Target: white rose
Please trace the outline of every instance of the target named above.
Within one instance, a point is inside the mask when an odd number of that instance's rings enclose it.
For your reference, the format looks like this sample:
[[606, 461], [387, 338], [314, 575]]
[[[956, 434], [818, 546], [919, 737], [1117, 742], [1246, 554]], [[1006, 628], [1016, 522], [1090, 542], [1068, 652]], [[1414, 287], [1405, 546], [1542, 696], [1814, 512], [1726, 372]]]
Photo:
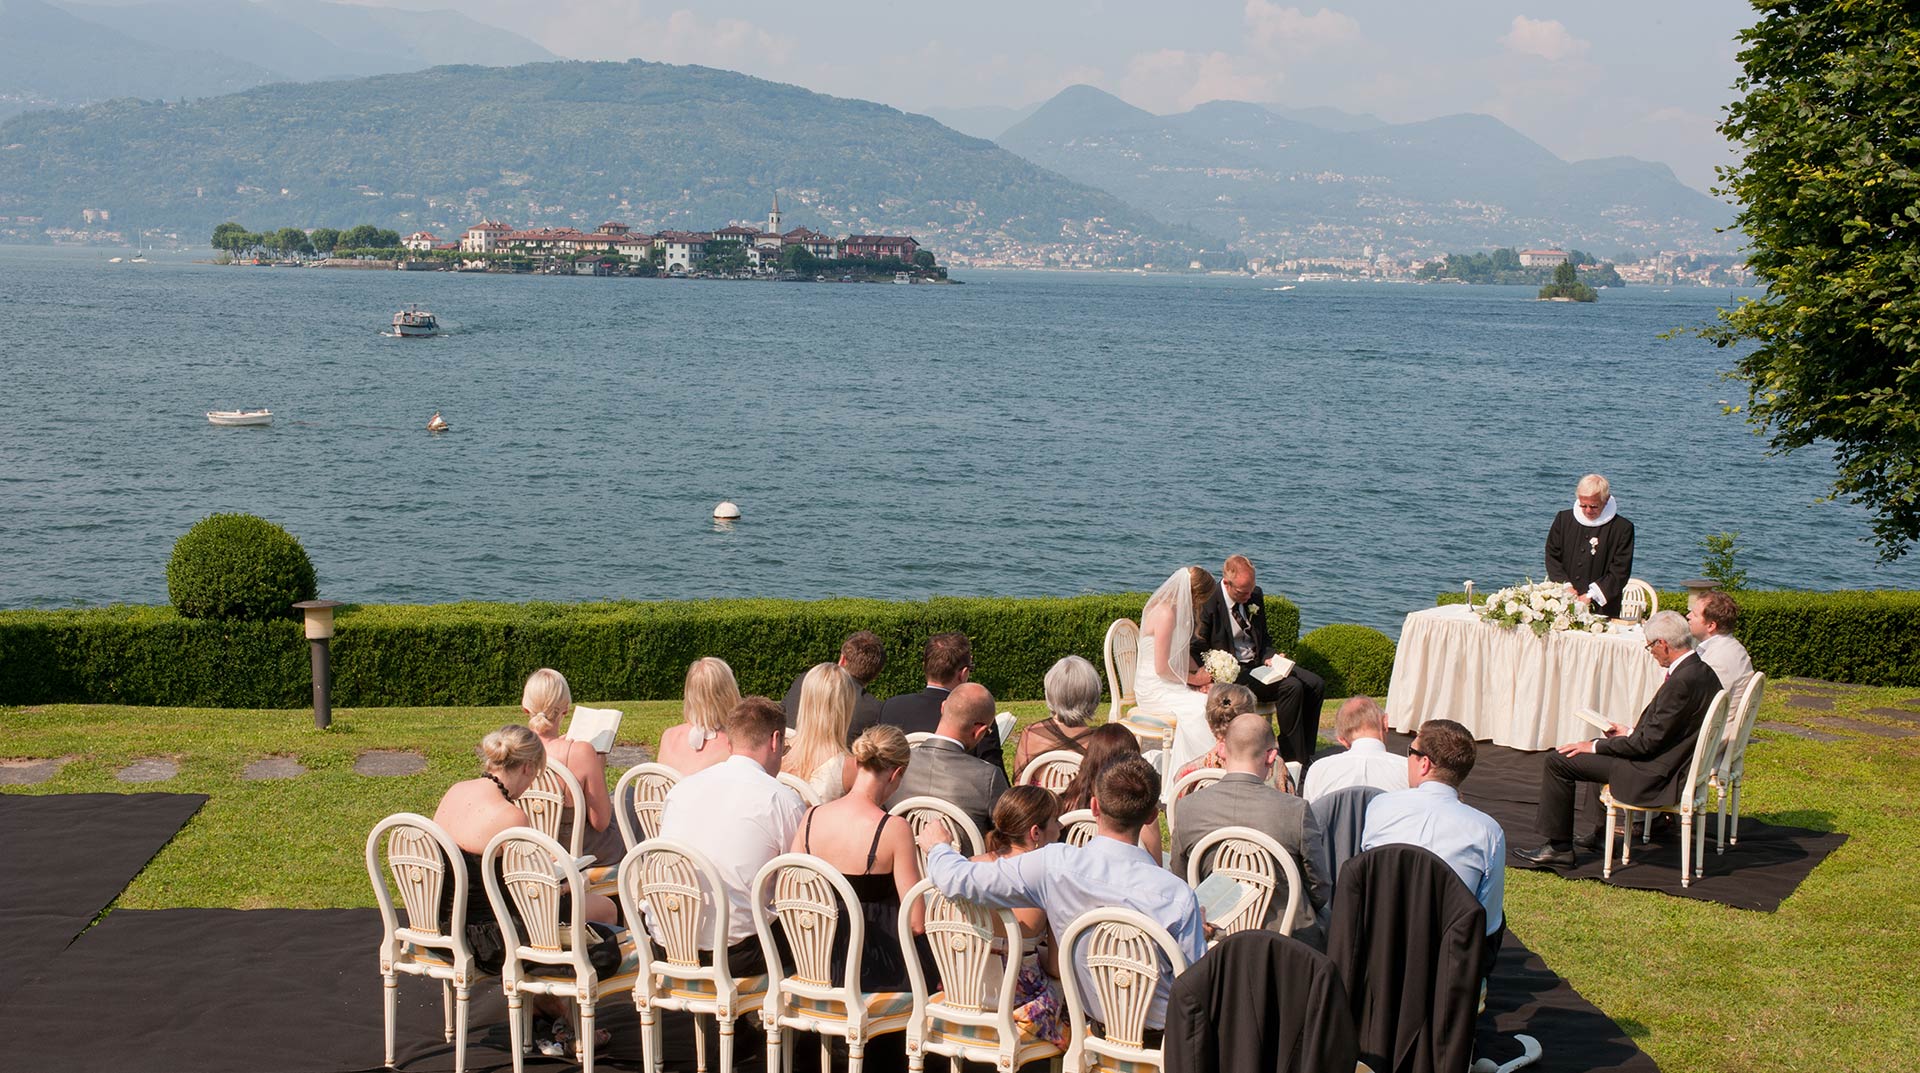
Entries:
[[1553, 629], [1561, 631], [1567, 630], [1571, 627], [1571, 622], [1565, 614], [1559, 614], [1554, 617], [1552, 625]]
[[1504, 609], [1507, 614], [1511, 615], [1519, 613], [1519, 606], [1517, 602], [1511, 598], [1505, 601]]

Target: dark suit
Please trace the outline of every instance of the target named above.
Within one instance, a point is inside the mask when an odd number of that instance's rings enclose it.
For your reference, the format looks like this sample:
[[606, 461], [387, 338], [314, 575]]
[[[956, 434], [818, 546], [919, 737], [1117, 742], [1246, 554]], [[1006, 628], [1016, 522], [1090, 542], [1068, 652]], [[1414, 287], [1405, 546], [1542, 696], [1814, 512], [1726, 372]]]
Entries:
[[[937, 732], [942, 705], [951, 692], [947, 689], [929, 685], [918, 693], [902, 694], [887, 699], [881, 706], [878, 721], [896, 726], [906, 733]], [[990, 723], [985, 734], [972, 750], [974, 755], [1002, 769], [1004, 778], [1004, 758], [997, 725]]]
[[1642, 713], [1632, 733], [1597, 740], [1594, 753], [1566, 757], [1556, 751], [1547, 753], [1542, 778], [1537, 826], [1541, 834], [1558, 849], [1570, 844], [1573, 832], [1576, 782], [1589, 782], [1589, 800], [1597, 800], [1599, 784], [1611, 784], [1613, 794], [1625, 803], [1647, 806], [1669, 804], [1677, 799], [1677, 785], [1689, 763], [1701, 725], [1721, 687], [1716, 671], [1690, 652], [1670, 666], [1668, 677]]
[[[1253, 660], [1241, 662], [1241, 672], [1236, 683], [1248, 687], [1261, 701], [1274, 704], [1279, 746], [1283, 759], [1308, 763], [1317, 746], [1318, 728], [1325, 687], [1322, 677], [1297, 665], [1289, 675], [1273, 683], [1262, 682], [1250, 673], [1276, 653], [1267, 628], [1263, 592], [1256, 584], [1243, 608], [1247, 621], [1246, 632], [1254, 645]], [[1235, 653], [1232, 611], [1223, 590], [1217, 588], [1211, 599], [1196, 610], [1195, 637], [1190, 648], [1195, 666], [1200, 666], [1202, 653], [1215, 649]]]
[[[858, 692], [848, 732], [848, 746], [867, 728], [881, 721], [880, 714], [884, 703], [868, 691], [865, 685], [856, 681]], [[802, 672], [794, 681], [782, 702], [786, 718], [787, 729], [791, 732], [796, 728], [801, 690], [807, 672]]]
[[908, 767], [895, 794], [886, 802], [889, 808], [904, 799], [916, 796], [930, 796], [950, 803], [972, 818], [983, 837], [992, 827], [991, 815], [994, 804], [1009, 787], [1007, 776], [1001, 766], [971, 755], [950, 739], [932, 738], [914, 747]]
[[1596, 604], [1590, 608], [1597, 614], [1618, 618], [1622, 591], [1631, 575], [1634, 545], [1634, 528], [1631, 522], [1618, 514], [1605, 524], [1595, 527], [1584, 526], [1576, 519], [1574, 508], [1557, 513], [1548, 535], [1545, 552], [1545, 565], [1548, 581], [1570, 583], [1580, 595], [1587, 595], [1589, 584], [1596, 584], [1606, 599], [1604, 606]]

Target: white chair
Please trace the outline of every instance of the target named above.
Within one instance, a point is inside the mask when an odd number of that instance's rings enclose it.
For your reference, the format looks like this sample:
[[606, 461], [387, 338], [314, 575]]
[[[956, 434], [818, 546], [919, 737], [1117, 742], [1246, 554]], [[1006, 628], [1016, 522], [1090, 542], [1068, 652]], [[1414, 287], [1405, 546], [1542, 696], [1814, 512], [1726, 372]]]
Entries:
[[[1143, 1067], [1164, 1070], [1163, 1049], [1143, 1044], [1153, 997], [1162, 976], [1177, 976], [1188, 968], [1183, 955], [1166, 930], [1139, 912], [1113, 906], [1087, 912], [1072, 922], [1061, 937], [1062, 981], [1070, 1019], [1070, 1045], [1063, 1068], [1078, 1073], [1091, 1067], [1127, 1069], [1132, 1073]], [[1082, 992], [1076, 965], [1086, 964], [1102, 1014], [1103, 1033], [1095, 1035], [1088, 999]]]
[[[912, 992], [862, 992], [858, 984], [866, 931], [857, 896], [841, 874], [818, 857], [789, 853], [773, 858], [758, 872], [752, 887], [752, 912], [770, 973], [762, 1020], [767, 1036], [766, 1068], [770, 1071], [786, 1070], [784, 1041], [792, 1040], [786, 1031], [820, 1033], [822, 1070], [831, 1067], [826, 1035], [844, 1038], [849, 1052], [848, 1073], [861, 1073], [866, 1043], [875, 1036], [904, 1031], [913, 1011]], [[833, 985], [835, 934], [845, 928], [847, 936], [843, 984]], [[790, 972], [772, 933], [773, 920], [779, 921], [792, 953], [793, 964]]]
[[[603, 999], [633, 989], [637, 974], [631, 958], [608, 977], [601, 977], [588, 959], [593, 933], [586, 925], [584, 910], [587, 881], [563, 846], [542, 832], [517, 826], [501, 832], [490, 841], [482, 857], [483, 880], [502, 934], [505, 956], [502, 977], [509, 1008], [510, 1047], [515, 1073], [522, 1073], [527, 1022], [524, 994], [541, 994], [575, 1001], [578, 1017], [576, 1034], [584, 1073], [594, 1069], [596, 1005]], [[571, 911], [567, 920], [560, 919], [561, 894], [569, 896]]]
[[[462, 852], [445, 831], [428, 818], [411, 812], [388, 816], [372, 829], [366, 843], [366, 865], [383, 923], [378, 965], [383, 978], [385, 1065], [394, 1066], [398, 973], [441, 981], [445, 1039], [455, 1045], [455, 1073], [464, 1073], [470, 996], [474, 983], [493, 974], [480, 972], [465, 935], [466, 913], [472, 895]], [[406, 924], [400, 922], [387, 881], [389, 873], [406, 912]], [[451, 887], [450, 911], [442, 921], [441, 908]]]
[[[1014, 993], [1020, 970], [1022, 939], [1020, 926], [1010, 909], [994, 909], [945, 897], [927, 880], [919, 882], [901, 905], [899, 924], [913, 1000], [912, 1013], [906, 1028], [906, 1049], [909, 1071], [922, 1071], [927, 1053], [947, 1056], [952, 1064], [962, 1061], [982, 1062], [1002, 1071], [1014, 1071], [1029, 1062], [1060, 1056], [1059, 1048], [1022, 1030], [1012, 1019]], [[944, 989], [930, 994], [925, 974], [911, 940], [912, 906], [924, 901], [926, 936]]]
[[905, 738], [910, 747], [919, 745], [934, 736], [932, 731], [917, 731], [905, 734]]
[[1222, 768], [1199, 768], [1189, 773], [1174, 783], [1166, 807], [1166, 812], [1169, 832], [1175, 829], [1178, 802], [1183, 796], [1220, 780], [1227, 773]]
[[629, 850], [639, 843], [658, 837], [660, 819], [666, 796], [681, 777], [677, 770], [661, 763], [643, 763], [627, 769], [616, 784], [613, 799], [615, 815], [623, 843]]
[[1095, 816], [1090, 809], [1077, 809], [1062, 814], [1059, 819], [1062, 829], [1062, 840], [1068, 844], [1078, 846], [1086, 845], [1095, 835], [1097, 828]]
[[918, 849], [917, 838], [929, 821], [936, 818], [943, 820], [956, 843], [955, 848], [968, 858], [985, 852], [985, 841], [976, 823], [965, 813], [943, 799], [922, 795], [902, 799], [889, 809], [890, 814], [906, 817], [916, 841], [916, 856], [924, 873], [926, 855]]
[[820, 793], [805, 779], [791, 772], [782, 771], [776, 777], [778, 781], [795, 791], [807, 806], [816, 806], [823, 803]]
[[1036, 785], [1058, 794], [1063, 791], [1080, 769], [1082, 754], [1068, 750], [1054, 750], [1039, 754], [1029, 761], [1016, 780], [1016, 785]]
[[[1111, 701], [1107, 721], [1120, 723], [1135, 734], [1143, 750], [1160, 749], [1163, 764], [1176, 730], [1171, 719], [1139, 710], [1134, 688], [1139, 660], [1139, 626], [1131, 620], [1123, 618], [1110, 623], [1103, 645], [1103, 656]], [[1159, 767], [1163, 780], [1168, 776], [1164, 767]]]
[[[694, 1035], [697, 1069], [707, 1069], [705, 1033], [699, 1029], [699, 1016], [712, 1016], [718, 1024], [720, 1071], [732, 1073], [735, 1023], [743, 1013], [763, 1007], [768, 984], [766, 973], [736, 978], [728, 965], [728, 902], [723, 881], [710, 860], [690, 845], [658, 838], [642, 842], [622, 862], [617, 883], [624, 915], [641, 957], [633, 995], [641, 1023], [644, 1064], [649, 1071], [662, 1068], [662, 1027], [655, 1010], [680, 1010], [695, 1015]], [[649, 907], [662, 941], [655, 943], [642, 908]], [[711, 965], [700, 965], [702, 937], [710, 944]]]
[[1286, 885], [1284, 908], [1278, 919], [1278, 932], [1291, 935], [1297, 925], [1304, 885], [1300, 870], [1290, 853], [1269, 835], [1248, 827], [1218, 828], [1198, 840], [1189, 857], [1186, 881], [1197, 888], [1208, 875], [1225, 874], [1256, 891], [1246, 905], [1225, 920], [1213, 921], [1219, 937], [1262, 927], [1282, 880]]
[[1642, 579], [1630, 577], [1623, 588], [1621, 596], [1620, 618], [1643, 621], [1651, 617], [1659, 608], [1657, 592], [1651, 584]]
[[584, 807], [573, 807], [571, 829], [563, 834], [561, 827], [564, 810], [585, 800], [579, 782], [568, 769], [549, 758], [532, 784], [517, 801], [528, 815], [531, 826], [567, 846], [572, 857], [581, 856], [586, 818]]
[[[1738, 834], [1740, 791], [1744, 768], [1744, 755], [1755, 725], [1766, 678], [1764, 673], [1754, 672], [1746, 683], [1739, 700], [1728, 719], [1722, 749], [1711, 779], [1715, 791], [1718, 822], [1716, 853], [1724, 852], [1725, 845], [1737, 845]], [[1731, 829], [1728, 824], [1730, 797], [1732, 820]]]
[[999, 739], [1003, 744], [1011, 740], [1011, 736], [1018, 720], [1011, 711], [1003, 711], [996, 714], [995, 719], [995, 724]]
[[[1601, 799], [1607, 810], [1602, 878], [1611, 878], [1616, 813], [1624, 814], [1630, 822], [1631, 814], [1677, 813], [1681, 816], [1682, 842], [1682, 886], [1689, 886], [1692, 879], [1704, 872], [1705, 823], [1696, 826], [1696, 818], [1706, 811], [1706, 801], [1715, 762], [1721, 748], [1728, 711], [1727, 691], [1721, 690], [1716, 693], [1700, 730], [1685, 780], [1681, 785], [1679, 800], [1674, 805], [1640, 806], [1627, 804], [1614, 797], [1609, 786], [1602, 788]], [[1632, 839], [1630, 829], [1622, 842], [1621, 864], [1629, 864]]]

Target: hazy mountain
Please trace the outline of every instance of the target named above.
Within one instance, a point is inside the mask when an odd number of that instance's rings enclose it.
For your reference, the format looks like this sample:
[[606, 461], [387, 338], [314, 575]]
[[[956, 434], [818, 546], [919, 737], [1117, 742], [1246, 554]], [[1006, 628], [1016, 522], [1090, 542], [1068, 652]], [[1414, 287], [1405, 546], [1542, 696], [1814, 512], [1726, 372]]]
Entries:
[[29, 215], [72, 226], [86, 207], [197, 235], [230, 218], [256, 228], [374, 223], [406, 232], [420, 227], [449, 235], [484, 216], [530, 224], [593, 226], [611, 217], [647, 230], [717, 226], [736, 219], [761, 221], [776, 190], [789, 223], [833, 232], [909, 232], [942, 253], [1015, 255], [1041, 247], [1126, 263], [1188, 256], [1181, 235], [1105, 193], [1060, 178], [989, 142], [958, 134], [925, 117], [712, 69], [631, 61], [625, 64], [564, 62], [508, 68], [452, 67], [352, 81], [273, 85], [183, 104], [121, 100], [73, 111], [27, 113], [0, 126], [0, 215]]
[[310, 0], [161, 0], [123, 5], [52, 4], [39, 0], [0, 0], [0, 117], [36, 106], [68, 106], [127, 96], [173, 100], [224, 93], [275, 81], [298, 81], [410, 71], [446, 63], [510, 65], [556, 58], [533, 42], [450, 11], [414, 12]]
[[1372, 129], [1387, 125], [1384, 121], [1375, 116], [1365, 113], [1351, 113], [1325, 106], [1314, 106], [1302, 108], [1289, 108], [1275, 104], [1267, 104], [1266, 109], [1283, 118], [1293, 120], [1331, 131], [1355, 131]]
[[1713, 231], [1731, 221], [1731, 208], [1680, 183], [1666, 166], [1623, 157], [1569, 164], [1505, 124], [1485, 115], [1458, 115], [1405, 124], [1368, 123], [1371, 118], [1216, 100], [1177, 115], [1155, 116], [1089, 86], [1068, 88], [1000, 138], [1000, 144], [1050, 169], [1108, 191], [1148, 213], [1229, 241], [1244, 253], [1356, 255], [1368, 244], [1380, 252], [1454, 250], [1494, 246], [1567, 244], [1589, 249], [1659, 246], [1726, 248], [1732, 240]]
[[1005, 106], [935, 107], [923, 108], [920, 113], [935, 119], [948, 127], [970, 136], [987, 140], [997, 140], [1000, 135], [1036, 111], [1043, 102], [1035, 102], [1018, 108]]

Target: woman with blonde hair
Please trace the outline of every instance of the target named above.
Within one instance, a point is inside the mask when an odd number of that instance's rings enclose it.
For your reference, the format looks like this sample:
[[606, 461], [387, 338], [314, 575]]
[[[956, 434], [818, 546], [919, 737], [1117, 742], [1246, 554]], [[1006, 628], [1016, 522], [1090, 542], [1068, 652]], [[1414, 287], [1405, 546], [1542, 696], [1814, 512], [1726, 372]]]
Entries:
[[859, 692], [858, 682], [836, 663], [820, 663], [807, 672], [803, 680], [793, 735], [781, 769], [807, 781], [824, 802], [833, 800], [845, 794], [856, 778], [857, 764], [847, 747], [848, 731]]
[[723, 762], [731, 753], [731, 745], [722, 729], [725, 717], [739, 702], [741, 697], [732, 668], [723, 660], [716, 657], [705, 657], [693, 662], [686, 673], [683, 692], [683, 723], [668, 729], [662, 735], [657, 761], [686, 776]]
[[[522, 706], [529, 728], [544, 745], [548, 759], [569, 771], [580, 784], [586, 807], [586, 828], [583, 833], [582, 852], [594, 856], [597, 866], [617, 865], [624, 856], [625, 847], [613, 818], [612, 802], [606, 776], [606, 758], [587, 743], [561, 736], [562, 725], [573, 706], [568, 682], [558, 671], [543, 667], [530, 675], [523, 690]], [[572, 828], [575, 802], [562, 811], [561, 828], [563, 834]]]

